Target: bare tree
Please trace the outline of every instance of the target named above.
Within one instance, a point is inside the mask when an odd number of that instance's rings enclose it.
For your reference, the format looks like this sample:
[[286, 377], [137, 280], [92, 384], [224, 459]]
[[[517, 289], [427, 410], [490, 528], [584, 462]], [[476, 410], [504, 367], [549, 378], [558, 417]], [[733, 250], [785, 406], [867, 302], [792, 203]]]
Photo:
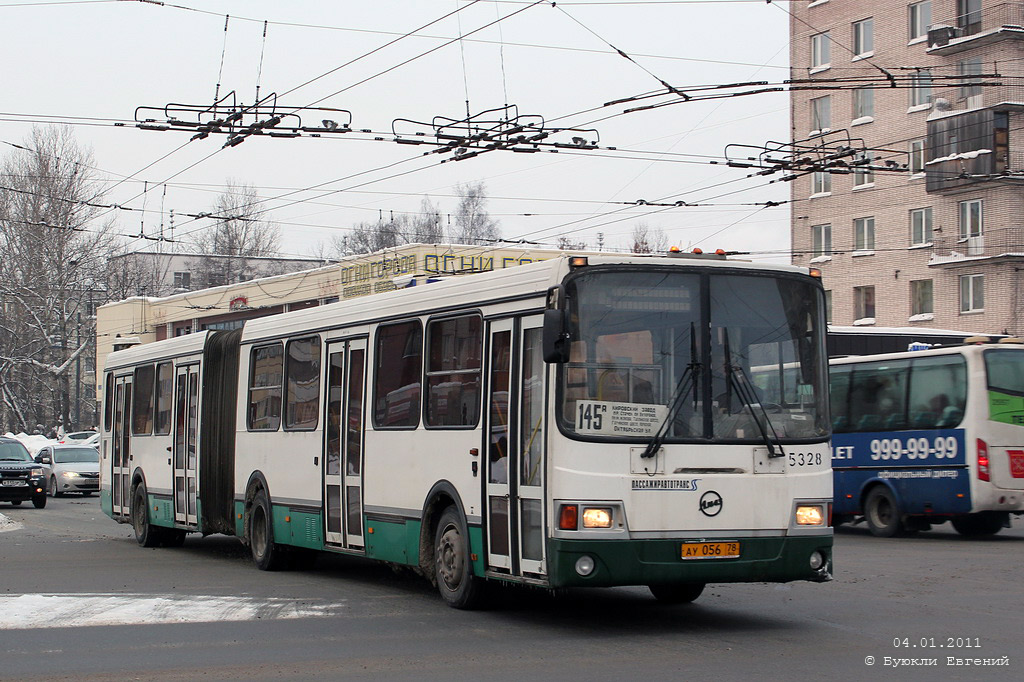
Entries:
[[[279, 255], [280, 228], [269, 219], [266, 205], [253, 186], [228, 179], [224, 192], [219, 195], [210, 215], [216, 221], [213, 226], [196, 234], [191, 241], [191, 245], [198, 255], [215, 255], [221, 258], [196, 258], [188, 264], [200, 288], [244, 281], [254, 276], [253, 268], [248, 259]], [[261, 270], [260, 274], [273, 274]]]
[[669, 240], [667, 235], [661, 228], [651, 229], [646, 222], [638, 222], [634, 227], [631, 233], [629, 250], [633, 253], [640, 253], [644, 254], [665, 252], [668, 247]]
[[580, 250], [586, 250], [588, 247], [585, 240], [574, 240], [564, 235], [557, 238], [556, 247], [561, 250], [565, 251]]
[[485, 244], [493, 242], [501, 237], [500, 226], [498, 222], [490, 216], [486, 208], [486, 190], [483, 182], [458, 184], [455, 189], [460, 198], [455, 214], [454, 222], [449, 238], [453, 243], [470, 244]]
[[376, 222], [361, 222], [352, 227], [349, 233], [340, 237], [333, 237], [331, 252], [335, 257], [342, 257], [347, 255], [373, 252], [411, 242], [407, 235], [412, 231], [410, 217], [403, 214], [383, 216]]
[[429, 197], [424, 196], [421, 202], [420, 211], [413, 221], [413, 228], [414, 232], [410, 237], [412, 242], [427, 243], [439, 243], [445, 241], [445, 236], [439, 207], [432, 202]]
[[106, 259], [114, 245], [109, 223], [101, 225], [102, 188], [93, 171], [91, 152], [79, 146], [68, 127], [35, 128], [19, 150], [12, 152], [0, 162], [0, 302], [4, 313], [0, 322], [0, 425], [28, 430], [39, 424], [69, 426], [95, 423], [95, 400], [89, 374], [93, 367], [95, 335], [93, 309], [105, 296], [103, 284]]

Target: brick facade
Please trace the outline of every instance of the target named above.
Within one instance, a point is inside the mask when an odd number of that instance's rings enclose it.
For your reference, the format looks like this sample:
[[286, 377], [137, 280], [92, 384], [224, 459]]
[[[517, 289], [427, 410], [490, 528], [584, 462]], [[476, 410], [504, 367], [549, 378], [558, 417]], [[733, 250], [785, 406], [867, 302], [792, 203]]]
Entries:
[[[910, 38], [910, 6], [925, 4], [876, 0], [818, 0], [809, 4], [791, 3], [791, 78], [818, 80], [867, 76], [873, 84], [873, 115], [855, 119], [853, 85], [821, 82], [823, 89], [794, 90], [791, 97], [792, 139], [806, 141], [814, 130], [811, 99], [830, 96], [830, 130], [820, 139], [833, 141], [844, 134], [875, 151], [875, 163], [907, 163], [911, 141], [927, 139], [930, 123], [982, 109], [1004, 117], [1008, 124], [1008, 149], [993, 149], [990, 136], [982, 140], [944, 140], [960, 151], [977, 151], [982, 164], [1000, 156], [1009, 173], [977, 173], [971, 158], [950, 158], [947, 147], [927, 146], [925, 156], [927, 173], [875, 172], [873, 182], [855, 188], [855, 174], [831, 173], [831, 192], [814, 194], [813, 176], [805, 174], [792, 182], [792, 247], [794, 264], [820, 266], [832, 303], [832, 323], [839, 325], [861, 324], [891, 327], [930, 327], [994, 333], [1024, 334], [1024, 200], [1024, 177], [1013, 174], [1024, 170], [1024, 88], [1015, 85], [1024, 70], [1024, 2], [979, 2], [980, 13], [958, 16], [958, 0], [930, 0], [930, 25], [952, 25], [948, 45], [933, 43], [926, 37]], [[981, 87], [972, 92], [940, 77], [957, 75], [963, 61], [980, 60], [981, 73], [1002, 76], [983, 80], [1002, 85]], [[960, 232], [960, 202], [981, 200], [981, 239], [962, 239]], [[891, 87], [889, 77], [918, 73], [915, 69], [931, 69], [931, 97], [921, 88], [917, 94], [926, 101], [915, 106], [911, 86]], [[983, 275], [983, 310], [961, 310], [961, 276]], [[921, 244], [912, 244], [911, 211], [929, 207], [932, 212], [932, 236]], [[932, 280], [932, 312], [914, 315], [910, 282]], [[831, 57], [825, 68], [812, 68], [812, 36], [828, 31]], [[855, 220], [874, 217], [874, 248], [855, 249]], [[855, 288], [874, 286], [874, 322], [855, 310]], [[871, 19], [871, 51], [854, 56], [856, 22]], [[831, 225], [831, 254], [814, 253], [813, 226]], [[956, 179], [969, 170], [971, 179]]]

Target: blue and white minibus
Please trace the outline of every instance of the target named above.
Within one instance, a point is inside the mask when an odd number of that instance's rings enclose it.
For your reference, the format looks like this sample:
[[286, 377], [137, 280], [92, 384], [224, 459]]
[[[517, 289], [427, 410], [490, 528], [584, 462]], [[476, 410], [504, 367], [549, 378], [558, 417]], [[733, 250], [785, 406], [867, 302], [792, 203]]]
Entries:
[[928, 528], [948, 520], [963, 535], [991, 535], [1010, 524], [1010, 515], [1024, 513], [1024, 347], [1019, 340], [1009, 338], [990, 344], [987, 339], [967, 339], [967, 345], [910, 352], [832, 359], [830, 363], [830, 389], [833, 424], [834, 513], [837, 524], [862, 515], [873, 535], [887, 537]]

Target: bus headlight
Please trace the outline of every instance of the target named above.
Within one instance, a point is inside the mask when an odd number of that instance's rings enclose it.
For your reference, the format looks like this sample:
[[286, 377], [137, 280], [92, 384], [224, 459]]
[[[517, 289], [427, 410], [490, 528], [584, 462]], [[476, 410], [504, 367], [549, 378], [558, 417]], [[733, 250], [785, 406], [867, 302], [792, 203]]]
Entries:
[[795, 520], [797, 525], [804, 526], [821, 526], [825, 525], [825, 517], [824, 510], [822, 505], [797, 505], [795, 513]]
[[583, 528], [611, 528], [612, 524], [612, 510], [609, 508], [584, 508], [582, 516], [583, 524]]
[[825, 563], [825, 558], [822, 553], [818, 551], [814, 551], [810, 557], [809, 563], [812, 570], [817, 571], [823, 567]]

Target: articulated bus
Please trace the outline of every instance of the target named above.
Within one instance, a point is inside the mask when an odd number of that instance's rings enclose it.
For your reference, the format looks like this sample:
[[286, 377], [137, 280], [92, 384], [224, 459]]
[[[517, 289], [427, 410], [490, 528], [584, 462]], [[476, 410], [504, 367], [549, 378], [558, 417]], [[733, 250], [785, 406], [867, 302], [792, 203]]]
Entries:
[[[807, 268], [731, 261], [722, 256], [637, 257], [608, 254], [559, 258], [247, 321], [241, 329], [193, 334], [112, 352], [104, 368], [101, 507], [117, 521], [131, 524], [141, 546], [179, 546], [188, 533], [235, 535], [250, 549], [255, 565], [264, 570], [304, 563], [320, 551], [356, 555], [411, 567], [435, 582], [443, 598], [457, 609], [475, 606], [489, 581], [554, 587], [646, 585], [658, 600], [678, 603], [696, 600], [707, 583], [832, 579], [831, 475], [822, 286]], [[796, 402], [756, 390], [750, 382], [750, 367], [794, 367]]]
[[836, 524], [863, 515], [872, 534], [885, 538], [930, 527], [949, 520], [956, 531], [967, 536], [990, 535], [1010, 525], [1010, 514], [1024, 514], [1024, 348], [1017, 339], [1004, 339], [999, 343], [981, 343], [937, 349], [830, 360], [831, 401], [833, 421], [833, 457]]

